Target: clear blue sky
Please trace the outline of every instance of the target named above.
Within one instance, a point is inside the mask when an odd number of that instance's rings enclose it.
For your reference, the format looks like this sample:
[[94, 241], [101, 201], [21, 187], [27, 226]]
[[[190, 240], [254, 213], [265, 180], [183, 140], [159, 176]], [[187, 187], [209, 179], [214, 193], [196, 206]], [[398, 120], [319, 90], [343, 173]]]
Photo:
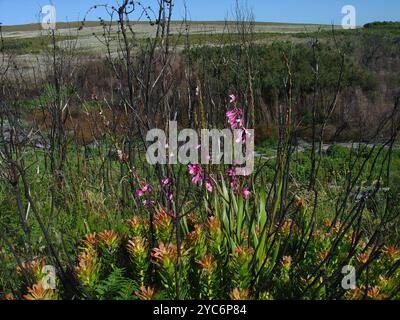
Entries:
[[[357, 24], [361, 25], [367, 22], [379, 20], [400, 20], [400, 0], [247, 0], [247, 7], [252, 9], [257, 21], [325, 24], [340, 23], [342, 18], [341, 9], [344, 5], [352, 4], [357, 10]], [[57, 7], [57, 21], [75, 21], [83, 18], [88, 8], [93, 5], [107, 3], [115, 5], [118, 0], [0, 0], [0, 22], [7, 25], [30, 23], [39, 21], [39, 13], [41, 6], [52, 3]], [[236, 0], [186, 0], [191, 20], [223, 20], [227, 17], [232, 17], [232, 10]], [[180, 20], [184, 13], [183, 0], [176, 0], [174, 19]], [[101, 16], [105, 18], [104, 11], [99, 9], [87, 19], [94, 20]], [[144, 5], [151, 5], [156, 0], [140, 0]], [[239, 0], [245, 3], [246, 0]]]

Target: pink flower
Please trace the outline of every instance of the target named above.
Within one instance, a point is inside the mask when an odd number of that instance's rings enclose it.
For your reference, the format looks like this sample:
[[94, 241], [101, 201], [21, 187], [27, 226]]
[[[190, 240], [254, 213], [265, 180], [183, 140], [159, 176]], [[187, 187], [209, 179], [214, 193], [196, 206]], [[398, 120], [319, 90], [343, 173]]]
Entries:
[[145, 184], [142, 189], [143, 192], [146, 193], [150, 192], [152, 191], [152, 187], [148, 184]]
[[200, 174], [196, 174], [198, 175], [195, 175], [192, 179], [193, 184], [200, 184], [201, 186], [203, 179], [203, 178]]
[[236, 109], [231, 110], [226, 113], [227, 118], [228, 116], [229, 121], [228, 121], [230, 124], [236, 122], [238, 119], [239, 117], [240, 119], [243, 113], [242, 109], [238, 108], [234, 108]]
[[237, 101], [237, 96], [233, 94], [231, 94], [230, 96], [229, 94], [230, 102], [231, 103], [236, 103]]
[[142, 197], [143, 196], [147, 193], [148, 193], [152, 192], [152, 188], [149, 184], [145, 184], [141, 189], [136, 190], [136, 194], [138, 197]]
[[238, 129], [242, 127], [243, 125], [243, 119], [239, 118], [241, 119], [237, 119], [233, 124], [231, 124], [232, 129]]
[[251, 136], [250, 132], [246, 129], [242, 128], [241, 131], [241, 133], [237, 139], [236, 138], [236, 143], [246, 143], [246, 142]]
[[167, 198], [169, 201], [173, 201], [173, 194], [171, 192], [167, 192], [169, 193], [166, 193]]
[[192, 175], [196, 175], [200, 173], [201, 173], [201, 169], [199, 165], [194, 165], [190, 164], [188, 167], [189, 171], [189, 174]]
[[243, 188], [242, 193], [244, 199], [247, 200], [251, 193], [248, 188], [247, 186]]
[[206, 187], [207, 191], [211, 193], [212, 191], [213, 193], [213, 187], [212, 182], [210, 178], [206, 178]]
[[242, 171], [242, 175], [247, 177], [248, 176], [250, 175], [250, 169], [246, 168], [243, 168]]
[[172, 185], [173, 181], [171, 178], [166, 178], [161, 180], [161, 185], [164, 187], [168, 187]]
[[195, 184], [199, 184], [201, 185], [203, 181], [202, 171], [200, 166], [198, 165], [190, 165], [188, 166], [189, 170], [189, 174], [193, 176], [192, 181]]
[[239, 192], [239, 184], [238, 180], [236, 176], [233, 176], [231, 181], [230, 185], [232, 189], [236, 190], [236, 192]]
[[237, 129], [243, 126], [243, 120], [242, 115], [243, 117], [243, 113], [242, 109], [238, 108], [234, 108], [236, 109], [227, 112], [226, 115], [228, 119], [228, 123], [232, 128], [233, 129]]
[[229, 170], [228, 168], [227, 175], [231, 177], [235, 177], [236, 175], [236, 169], [235, 167], [231, 167]]

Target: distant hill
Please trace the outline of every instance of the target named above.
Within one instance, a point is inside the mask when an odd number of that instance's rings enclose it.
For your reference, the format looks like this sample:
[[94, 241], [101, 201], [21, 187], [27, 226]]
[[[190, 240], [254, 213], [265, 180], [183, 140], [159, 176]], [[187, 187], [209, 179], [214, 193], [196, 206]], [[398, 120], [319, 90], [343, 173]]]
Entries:
[[[19, 32], [34, 31], [38, 31], [42, 30], [41, 23], [30, 23], [32, 24], [10, 25], [2, 25], [2, 32]], [[312, 24], [291, 23], [275, 22], [256, 22], [253, 24], [257, 27], [295, 27], [314, 26], [331, 27], [330, 25]], [[221, 26], [226, 24], [233, 25], [237, 22], [233, 21], [187, 21], [189, 25], [202, 26], [206, 27], [213, 26]], [[57, 22], [57, 28], [60, 29], [78, 28], [83, 24], [79, 21], [75, 21], [73, 22]], [[86, 27], [99, 27], [101, 22], [97, 21], [86, 21], [85, 24]], [[145, 21], [134, 21], [133, 23], [137, 24], [148, 25], [149, 23]], [[176, 25], [181, 25], [184, 21], [173, 21], [172, 23]], [[113, 24], [117, 24], [114, 21]]]
[[373, 22], [365, 24], [364, 27], [364, 28], [369, 29], [399, 29], [400, 31], [400, 22], [388, 21], [380, 21], [382, 22], [376, 21], [378, 22]]

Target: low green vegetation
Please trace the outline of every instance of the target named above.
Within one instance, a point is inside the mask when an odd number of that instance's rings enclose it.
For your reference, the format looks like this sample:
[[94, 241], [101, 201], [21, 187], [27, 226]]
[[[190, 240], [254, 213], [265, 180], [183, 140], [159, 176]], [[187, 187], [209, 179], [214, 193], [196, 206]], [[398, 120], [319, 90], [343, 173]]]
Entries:
[[[53, 40], [50, 36], [44, 35], [39, 37], [25, 38], [2, 38], [2, 49], [14, 55], [21, 55], [30, 54], [34, 55], [41, 54], [47, 51], [49, 51], [49, 47], [53, 44]], [[68, 36], [64, 36], [58, 35], [55, 37], [55, 41], [58, 42], [66, 40], [73, 40], [77, 37]]]
[[383, 21], [381, 22], [377, 21], [379, 22], [374, 22], [365, 24], [364, 27], [364, 28], [368, 29], [372, 29], [397, 30], [395, 29], [400, 30], [400, 22], [388, 21]]
[[[213, 190], [212, 194], [200, 187], [193, 187], [188, 174], [183, 174], [181, 187], [190, 190], [189, 199], [177, 194], [172, 206], [163, 204], [163, 187], [153, 178], [152, 167], [141, 169], [141, 161], [137, 162], [135, 175], [134, 190], [129, 191], [119, 182], [130, 178], [116, 158], [110, 158], [105, 144], [98, 149], [69, 149], [68, 168], [63, 189], [58, 191], [52, 183], [52, 177], [47, 172], [45, 159], [39, 151], [24, 155], [24, 163], [32, 163], [28, 178], [31, 182], [31, 193], [36, 202], [44, 224], [51, 228], [50, 237], [59, 251], [65, 269], [70, 269], [84, 285], [81, 297], [101, 299], [175, 299], [178, 285], [180, 298], [214, 299], [219, 298], [246, 299], [255, 298], [260, 299], [289, 298], [323, 299], [340, 296], [350, 299], [394, 297], [400, 274], [390, 272], [390, 268], [400, 257], [399, 251], [392, 246], [400, 240], [398, 225], [394, 223], [385, 237], [386, 246], [375, 247], [367, 243], [384, 219], [385, 209], [382, 202], [388, 193], [398, 200], [400, 173], [400, 149], [394, 150], [389, 184], [380, 179], [380, 172], [385, 163], [386, 149], [378, 145], [375, 150], [365, 146], [353, 149], [333, 145], [324, 154], [318, 179], [320, 197], [315, 213], [313, 209], [313, 196], [307, 190], [311, 165], [309, 149], [293, 154], [290, 166], [291, 180], [288, 206], [284, 215], [276, 206], [277, 199], [267, 197], [268, 185], [273, 184], [275, 158], [258, 164], [248, 199], [239, 196], [231, 189], [229, 176], [219, 180], [225, 169], [218, 167], [212, 168]], [[0, 290], [30, 299], [54, 299], [69, 295], [60, 282], [56, 291], [40, 289], [41, 269], [48, 261], [41, 229], [31, 212], [27, 221], [31, 230], [31, 249], [40, 257], [24, 265], [38, 283], [32, 287], [19, 272], [19, 280], [12, 276], [16, 268], [11, 258], [2, 253], [8, 262], [2, 265], [3, 275]], [[23, 258], [26, 237], [19, 227], [18, 219], [13, 213], [16, 199], [8, 196], [6, 186], [1, 184], [0, 225]], [[360, 215], [362, 230], [356, 243], [352, 242], [359, 231], [347, 219], [347, 212], [341, 219], [335, 218], [337, 201], [346, 195], [341, 191], [347, 188], [349, 176], [356, 179], [357, 184], [349, 196], [354, 201], [366, 201]], [[357, 267], [359, 286], [357, 290], [345, 291], [340, 288], [341, 266], [347, 264]], [[128, 193], [140, 188], [144, 182], [154, 188], [147, 198], [152, 204], [143, 206], [140, 198], [131, 203]], [[180, 225], [181, 232], [179, 256], [179, 284], [175, 279], [177, 244], [172, 235], [176, 232], [176, 222]], [[63, 206], [52, 214], [51, 196], [55, 191], [57, 201]], [[154, 230], [150, 231], [147, 217], [154, 209]], [[261, 143], [261, 150], [268, 147], [272, 151], [276, 143]], [[186, 166], [173, 168], [181, 176]], [[178, 211], [174, 204], [184, 201]], [[172, 183], [168, 190], [175, 193], [175, 187]], [[179, 212], [181, 218], [177, 221], [174, 212]], [[372, 198], [361, 199], [367, 192]], [[350, 202], [346, 206], [349, 211], [354, 203]], [[249, 275], [261, 271], [257, 278]], [[304, 246], [304, 251], [299, 255], [299, 249]], [[318, 269], [320, 263], [327, 267]], [[193, 285], [185, 287], [188, 280]], [[369, 272], [365, 273], [367, 264]]]

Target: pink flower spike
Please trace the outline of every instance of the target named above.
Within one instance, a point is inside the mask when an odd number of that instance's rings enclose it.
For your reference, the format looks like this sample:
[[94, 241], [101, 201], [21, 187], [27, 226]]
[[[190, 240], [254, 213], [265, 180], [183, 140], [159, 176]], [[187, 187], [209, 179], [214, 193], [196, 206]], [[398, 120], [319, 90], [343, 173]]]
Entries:
[[240, 108], [234, 108], [236, 109], [227, 112], [226, 114], [228, 118], [240, 118], [243, 114], [243, 110]]
[[239, 108], [234, 108], [236, 109], [227, 112], [226, 115], [228, 119], [228, 123], [232, 128], [233, 129], [237, 129], [243, 126], [243, 120], [242, 116], [243, 114], [243, 110]]
[[213, 191], [213, 187], [212, 182], [210, 178], [207, 178], [206, 181], [206, 188], [208, 192], [212, 193]]
[[168, 200], [171, 201], [173, 201], [173, 194], [170, 192], [169, 191], [166, 195]]
[[231, 103], [236, 103], [237, 101], [237, 96], [233, 94], [231, 94], [230, 96], [229, 94], [230, 102]]
[[247, 130], [243, 128], [241, 129], [241, 133], [240, 135], [236, 140], [235, 142], [238, 144], [242, 143], [246, 143], [251, 136], [250, 132]]
[[201, 165], [194, 165], [190, 164], [188, 167], [189, 171], [189, 174], [193, 176], [192, 181], [195, 184], [199, 184], [201, 185], [203, 181], [202, 170], [200, 166]]
[[231, 182], [230, 184], [231, 188], [237, 192], [241, 192], [239, 190], [239, 184], [237, 178], [238, 177], [233, 177]]
[[227, 175], [231, 177], [235, 177], [236, 175], [236, 169], [233, 167], [231, 168], [227, 171]]
[[148, 193], [152, 191], [152, 187], [148, 184], [146, 184], [142, 189], [142, 190], [144, 193]]
[[250, 175], [250, 170], [248, 168], [244, 168], [243, 171], [243, 176], [247, 176], [246, 177]]
[[244, 200], [247, 200], [251, 193], [248, 188], [249, 187], [244, 187], [242, 191], [242, 193]]
[[227, 117], [230, 118], [235, 118], [236, 116], [236, 111], [234, 110], [230, 110], [232, 111], [228, 111], [226, 114]]
[[197, 174], [199, 170], [198, 165], [194, 165], [190, 164], [189, 166], [188, 164], [189, 174], [191, 175], [195, 175]]
[[163, 187], [167, 187], [171, 186], [173, 182], [171, 178], [166, 178], [161, 180], [161, 184]]
[[189, 170], [189, 174], [192, 175], [196, 175], [201, 174], [202, 171], [200, 165], [196, 164], [197, 165], [192, 165], [192, 164], [188, 166]]
[[149, 184], [145, 184], [141, 189], [136, 190], [136, 195], [139, 197], [141, 197], [147, 193], [148, 193], [152, 192], [152, 188]]
[[195, 175], [192, 179], [193, 184], [199, 184], [201, 185], [203, 181], [203, 176], [202, 178], [201, 174], [196, 174], [198, 175]]
[[242, 127], [243, 125], [243, 119], [239, 118], [241, 119], [237, 119], [233, 122], [228, 124], [230, 124], [232, 128], [233, 129], [238, 129]]

